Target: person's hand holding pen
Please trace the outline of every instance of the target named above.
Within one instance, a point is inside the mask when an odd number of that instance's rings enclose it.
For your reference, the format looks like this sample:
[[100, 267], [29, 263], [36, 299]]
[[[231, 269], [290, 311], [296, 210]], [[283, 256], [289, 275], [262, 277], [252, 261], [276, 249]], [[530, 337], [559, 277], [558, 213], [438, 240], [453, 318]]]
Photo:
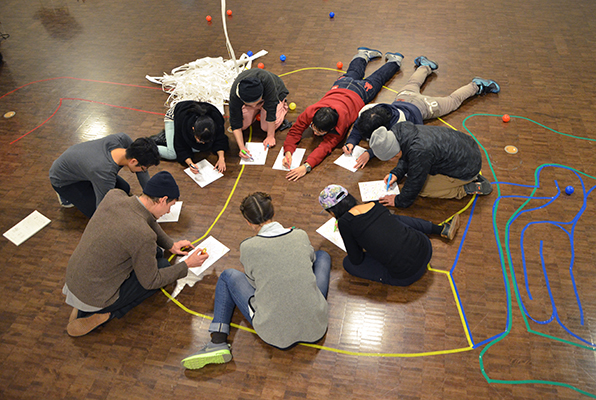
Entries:
[[193, 268], [201, 266], [209, 256], [209, 255], [206, 248], [202, 248], [204, 249], [198, 249], [189, 255], [189, 256], [185, 261], [188, 267], [189, 268]]
[[284, 167], [289, 169], [291, 167], [292, 159], [292, 153], [290, 153], [289, 151], [285, 153], [285, 157], [283, 159], [282, 164]]
[[384, 182], [385, 182], [387, 186], [387, 191], [391, 185], [396, 182], [397, 182], [397, 177], [395, 176], [391, 173], [390, 173], [384, 178]]
[[190, 241], [186, 240], [180, 240], [182, 241], [175, 242], [171, 249], [168, 250], [173, 254], [180, 255], [187, 255], [190, 250], [194, 249], [194, 247]]
[[253, 157], [252, 156], [248, 150], [242, 149], [241, 149], [240, 153], [240, 157], [248, 160], [249, 161], [254, 161]]
[[196, 174], [200, 174], [200, 173], [199, 169], [197, 165], [191, 162], [189, 165], [191, 171]]

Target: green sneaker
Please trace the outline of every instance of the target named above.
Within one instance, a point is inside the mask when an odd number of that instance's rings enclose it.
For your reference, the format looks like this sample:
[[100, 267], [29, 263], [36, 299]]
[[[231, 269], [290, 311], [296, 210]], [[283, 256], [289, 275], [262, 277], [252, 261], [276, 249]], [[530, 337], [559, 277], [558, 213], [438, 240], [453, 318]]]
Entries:
[[210, 342], [197, 353], [182, 360], [181, 363], [186, 369], [199, 369], [209, 364], [221, 364], [226, 363], [232, 360], [232, 355], [230, 350], [231, 346], [226, 342], [217, 344]]

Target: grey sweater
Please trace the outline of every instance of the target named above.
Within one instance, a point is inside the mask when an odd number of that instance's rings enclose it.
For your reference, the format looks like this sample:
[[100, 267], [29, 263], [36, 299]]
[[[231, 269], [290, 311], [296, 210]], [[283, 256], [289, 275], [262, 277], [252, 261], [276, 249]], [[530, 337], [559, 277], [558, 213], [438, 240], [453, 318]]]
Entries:
[[240, 248], [241, 255], [240, 260], [244, 267], [246, 275], [250, 283], [255, 289], [255, 294], [248, 302], [254, 313], [252, 324], [260, 338], [269, 344], [281, 348], [286, 348], [298, 342], [315, 342], [322, 338], [327, 330], [328, 320], [328, 304], [317, 286], [312, 267], [315, 259], [314, 252], [307, 235], [303, 230], [293, 229], [286, 233], [274, 237], [254, 236], [242, 242]]
[[95, 307], [104, 308], [112, 304], [118, 299], [120, 286], [130, 275], [133, 270], [142, 286], [148, 290], [157, 289], [171, 283], [187, 275], [188, 268], [185, 262], [161, 269], [157, 268], [156, 249], [157, 245], [170, 250], [174, 242], [161, 228], [153, 216], [136, 197], [129, 197], [123, 190], [113, 189], [108, 193], [87, 225], [80, 241], [70, 259], [66, 271], [66, 283], [71, 293], [84, 303]]
[[[96, 206], [98, 206], [108, 191], [116, 187], [116, 177], [122, 167], [116, 164], [112, 158], [111, 151], [118, 148], [128, 148], [133, 141], [126, 133], [118, 133], [96, 140], [80, 143], [70, 147], [52, 164], [49, 173], [50, 181], [53, 186], [62, 187], [75, 183], [85, 181], [91, 182], [94, 190], [96, 201]], [[143, 189], [149, 178], [148, 172], [136, 172], [138, 181]]]

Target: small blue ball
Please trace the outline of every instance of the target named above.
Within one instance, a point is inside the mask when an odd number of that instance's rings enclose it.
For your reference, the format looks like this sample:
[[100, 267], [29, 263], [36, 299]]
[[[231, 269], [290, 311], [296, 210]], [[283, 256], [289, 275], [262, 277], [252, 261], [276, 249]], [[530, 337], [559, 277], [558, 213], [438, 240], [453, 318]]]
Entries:
[[335, 15], [334, 12], [330, 12], [329, 15], [330, 18], [334, 18]]
[[280, 60], [283, 61], [281, 62], [286, 61], [286, 56], [282, 54], [280, 57]]
[[249, 57], [253, 56], [253, 52], [252, 51], [248, 51], [247, 54]]
[[571, 195], [574, 191], [574, 187], [572, 186], [568, 186], [565, 188], [565, 192], [567, 195]]

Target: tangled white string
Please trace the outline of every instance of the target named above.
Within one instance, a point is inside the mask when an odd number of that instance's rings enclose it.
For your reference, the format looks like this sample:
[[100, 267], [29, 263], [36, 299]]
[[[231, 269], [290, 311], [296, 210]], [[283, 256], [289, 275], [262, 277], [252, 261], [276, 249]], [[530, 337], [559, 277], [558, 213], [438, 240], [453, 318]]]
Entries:
[[165, 103], [165, 107], [173, 107], [178, 101], [191, 100], [209, 102], [223, 111], [223, 105], [229, 101], [230, 88], [234, 80], [240, 72], [251, 67], [251, 61], [268, 53], [264, 49], [250, 57], [244, 54], [237, 60], [240, 70], [236, 71], [236, 63], [232, 60], [224, 61], [222, 57], [213, 58], [209, 57], [201, 58], [173, 69], [170, 74], [165, 74], [161, 77], [152, 77], [147, 74], [146, 79], [162, 86], [163, 91], [170, 94]]
[[237, 61], [228, 36], [225, 14], [225, 0], [221, 0], [223, 26], [226, 39], [226, 45], [228, 52], [232, 59], [224, 61], [222, 57], [213, 58], [205, 57], [173, 69], [170, 75], [165, 73], [162, 77], [145, 76], [149, 81], [161, 85], [164, 92], [170, 94], [164, 105], [169, 108], [174, 107], [179, 101], [190, 100], [208, 102], [217, 107], [223, 114], [225, 105], [229, 100], [230, 89], [236, 77], [243, 71], [251, 68], [252, 61], [267, 54], [266, 50], [262, 50], [250, 57], [244, 53]]

